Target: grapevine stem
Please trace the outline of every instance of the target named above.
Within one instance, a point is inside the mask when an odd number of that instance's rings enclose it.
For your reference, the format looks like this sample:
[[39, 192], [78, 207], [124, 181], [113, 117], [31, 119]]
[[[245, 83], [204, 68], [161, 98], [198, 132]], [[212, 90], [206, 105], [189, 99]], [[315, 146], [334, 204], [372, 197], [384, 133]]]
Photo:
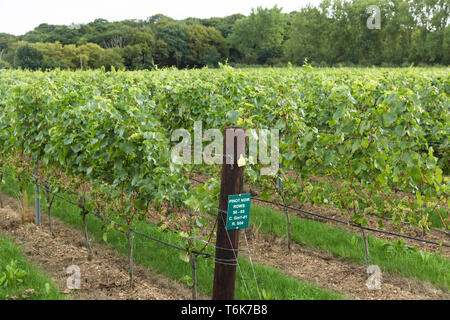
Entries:
[[4, 207], [2, 193], [2, 188], [3, 174], [0, 174], [0, 208], [3, 208]]
[[53, 230], [52, 223], [51, 210], [55, 197], [55, 195], [54, 194], [51, 198], [51, 194], [49, 186], [45, 186], [46, 190], [47, 198], [47, 205], [49, 221], [49, 229], [52, 236], [53, 237], [55, 237]]
[[132, 236], [131, 231], [127, 231], [126, 235], [128, 240], [129, 246], [129, 255], [130, 279], [130, 286], [131, 290], [134, 286], [133, 275], [134, 262], [133, 257], [133, 240]]
[[83, 227], [85, 236], [86, 244], [88, 251], [88, 260], [91, 261], [93, 257], [92, 254], [92, 250], [91, 245], [89, 241], [88, 233], [87, 228], [86, 216], [88, 212], [84, 209], [83, 210], [83, 214], [82, 212], [83, 218]]
[[197, 261], [198, 257], [196, 254], [192, 253], [191, 252], [190, 257], [192, 269], [192, 281], [193, 279], [192, 294], [193, 300], [198, 300], [197, 291]]

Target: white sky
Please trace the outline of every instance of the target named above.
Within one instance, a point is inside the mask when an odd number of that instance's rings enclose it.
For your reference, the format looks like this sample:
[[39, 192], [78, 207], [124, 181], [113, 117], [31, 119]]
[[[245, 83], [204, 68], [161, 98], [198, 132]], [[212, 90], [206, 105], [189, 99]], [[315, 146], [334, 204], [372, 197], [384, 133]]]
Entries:
[[21, 35], [33, 29], [42, 23], [65, 25], [73, 23], [87, 23], [99, 18], [115, 21], [127, 19], [144, 19], [155, 14], [161, 13], [178, 20], [190, 17], [206, 18], [213, 17], [222, 17], [237, 13], [248, 15], [252, 8], [259, 6], [271, 8], [275, 5], [283, 8], [283, 12], [290, 12], [296, 10], [308, 4], [317, 5], [321, 0], [189, 0], [162, 0], [156, 1], [150, 0], [50, 0], [0, 0], [0, 32]]

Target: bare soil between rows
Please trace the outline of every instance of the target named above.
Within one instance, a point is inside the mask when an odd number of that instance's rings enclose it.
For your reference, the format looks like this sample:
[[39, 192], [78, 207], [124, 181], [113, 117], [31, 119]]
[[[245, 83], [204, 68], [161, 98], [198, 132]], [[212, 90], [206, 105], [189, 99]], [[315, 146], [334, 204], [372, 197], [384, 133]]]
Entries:
[[[410, 279], [385, 273], [381, 274], [381, 289], [370, 289], [365, 285], [369, 275], [365, 272], [367, 267], [339, 259], [330, 254], [310, 249], [295, 243], [291, 244], [291, 252], [288, 251], [285, 240], [274, 236], [259, 233], [254, 229], [250, 229], [246, 231], [250, 251], [253, 262], [273, 266], [291, 277], [307, 281], [343, 294], [350, 299], [373, 300], [450, 300], [450, 293], [434, 287], [430, 284], [418, 280]], [[242, 230], [240, 236], [240, 255], [245, 256], [247, 248]]]
[[[412, 226], [403, 229], [401, 233], [399, 231], [395, 225], [392, 225], [388, 219], [382, 219], [384, 227], [381, 230], [378, 226], [378, 222], [379, 218], [374, 216], [366, 216], [368, 223], [366, 227], [394, 233], [397, 233], [421, 239], [432, 241], [436, 243], [441, 243], [450, 244], [450, 238], [449, 234], [439, 231], [431, 229], [430, 231], [424, 234], [416, 227]], [[393, 242], [400, 240], [406, 245], [415, 247], [421, 250], [434, 253], [438, 253], [450, 259], [450, 249], [446, 247], [401, 237], [384, 233], [369, 231], [366, 230], [365, 233], [373, 237]], [[307, 204], [303, 204], [302, 209], [308, 212], [317, 213], [321, 215], [345, 221], [349, 218], [342, 212], [333, 208]], [[326, 220], [303, 213], [299, 212], [293, 212], [289, 210], [290, 215], [317, 221], [322, 223], [340, 228], [350, 232], [360, 233], [360, 229], [356, 227], [350, 226], [342, 223], [338, 223], [330, 220]], [[258, 205], [271, 207], [272, 209], [280, 211], [280, 207], [269, 204], [260, 204]]]
[[[37, 227], [34, 223], [22, 223], [22, 218], [18, 209], [18, 201], [12, 198], [3, 196], [5, 204], [4, 208], [0, 210], [0, 232], [10, 236], [23, 248], [23, 252], [30, 261], [46, 273], [69, 299], [78, 300], [189, 300], [192, 296], [191, 290], [178, 282], [136, 265], [134, 271], [134, 289], [129, 288], [129, 271], [128, 259], [107, 245], [91, 240], [93, 251], [93, 259], [88, 262], [88, 253], [82, 231], [67, 225], [56, 218], [52, 216], [53, 228], [55, 237], [51, 236], [48, 227], [48, 217], [42, 213], [41, 220], [41, 226]], [[79, 266], [81, 273], [81, 290], [67, 290], [67, 280], [71, 274], [66, 273], [68, 267], [74, 265]], [[201, 300], [207, 297], [200, 296]]]
[[[18, 201], [6, 196], [4, 209], [0, 209], [0, 231], [13, 237], [17, 244], [21, 245], [26, 256], [36, 265], [46, 272], [70, 299], [91, 300], [178, 300], [191, 299], [191, 290], [180, 283], [157, 274], [143, 267], [136, 266], [134, 275], [135, 287], [130, 290], [129, 283], [128, 260], [106, 244], [91, 241], [94, 255], [93, 260], [88, 261], [88, 255], [82, 231], [67, 225], [56, 218], [52, 219], [54, 227], [55, 239], [49, 234], [47, 217], [42, 215], [41, 226], [37, 227], [32, 223], [22, 224], [18, 208]], [[386, 274], [382, 274], [382, 285], [380, 290], [370, 290], [366, 285], [367, 278], [366, 267], [345, 261], [328, 254], [293, 243], [289, 253], [284, 240], [271, 235], [262, 234], [250, 228], [246, 232], [249, 248], [246, 247], [242, 231], [240, 242], [240, 256], [247, 257], [247, 249], [250, 249], [253, 262], [274, 267], [291, 277], [321, 286], [343, 294], [350, 299], [377, 300], [398, 300], [405, 299], [414, 300], [437, 299], [450, 300], [450, 294], [421, 281]], [[81, 268], [82, 281], [81, 290], [73, 291], [66, 289], [67, 278], [71, 276], [65, 272], [70, 265], [77, 265]], [[209, 298], [200, 294], [200, 300]]]
[[[382, 275], [382, 285], [380, 290], [371, 290], [365, 285], [369, 275], [366, 272], [366, 266], [361, 265], [337, 258], [331, 254], [312, 249], [292, 242], [290, 253], [287, 248], [286, 241], [278, 237], [258, 232], [257, 228], [250, 228], [247, 232], [247, 238], [253, 261], [262, 264], [273, 266], [292, 277], [310, 282], [341, 293], [351, 299], [378, 300], [395, 300], [450, 299], [450, 293], [442, 290], [422, 281], [384, 273]], [[404, 234], [436, 242], [450, 243], [450, 238], [447, 233], [431, 230], [424, 235], [416, 228], [404, 229]], [[450, 252], [448, 248], [408, 239], [402, 238], [406, 245], [414, 246], [421, 250], [436, 253], [448, 258], [450, 257]], [[337, 218], [345, 221], [347, 218], [345, 214], [333, 208], [305, 204], [302, 209], [329, 217]], [[317, 221], [352, 232], [360, 232], [356, 228], [346, 225], [289, 210], [290, 215]], [[389, 241], [396, 241], [400, 238], [391, 235], [366, 231], [370, 236]], [[384, 226], [383, 230], [398, 233], [396, 226], [392, 225], [389, 220], [384, 219]], [[368, 216], [368, 227], [378, 229], [378, 217]], [[241, 230], [240, 249], [240, 255], [246, 255], [245, 239]], [[260, 202], [259, 206], [269, 207], [275, 210], [283, 210], [278, 206]], [[197, 179], [205, 181], [205, 177], [198, 175], [192, 175]], [[194, 186], [199, 183], [192, 181]]]
[[[391, 220], [383, 217], [383, 228], [380, 228], [378, 224], [379, 217], [371, 215], [367, 215], [368, 224], [367, 227], [394, 233], [398, 233], [439, 243], [450, 244], [450, 233], [443, 230], [439, 231], [434, 228], [424, 234], [417, 226], [409, 225], [403, 225], [402, 232], [399, 231], [397, 225], [393, 225]], [[405, 238], [401, 238], [397, 236], [383, 233], [368, 231], [364, 231], [374, 237], [389, 241], [396, 241], [400, 239], [407, 245], [416, 247], [421, 250], [435, 253], [439, 253], [450, 259], [450, 249], [447, 247], [441, 247], [437, 245]], [[300, 205], [293, 203], [292, 207], [300, 208], [305, 211], [344, 221], [348, 221], [348, 216], [344, 212], [332, 207], [307, 204]], [[320, 222], [325, 224], [343, 229], [350, 232], [361, 233], [358, 228], [330, 220], [326, 220], [315, 216], [288, 209], [289, 215]], [[261, 202], [255, 200], [251, 203], [263, 207], [267, 207], [281, 212], [285, 209], [279, 205]], [[192, 177], [201, 181], [207, 181], [207, 177], [193, 174]], [[248, 186], [244, 186], [244, 193], [255, 193], [255, 190], [250, 190]], [[191, 182], [194, 187], [199, 183], [193, 180]]]

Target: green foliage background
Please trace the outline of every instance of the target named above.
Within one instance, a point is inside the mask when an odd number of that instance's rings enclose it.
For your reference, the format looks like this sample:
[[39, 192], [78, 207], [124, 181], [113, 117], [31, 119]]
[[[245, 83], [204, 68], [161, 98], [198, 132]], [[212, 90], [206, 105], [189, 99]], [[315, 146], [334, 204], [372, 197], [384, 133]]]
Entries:
[[[161, 14], [154, 15], [144, 20], [128, 20], [113, 22], [101, 19], [82, 25], [51, 25], [44, 23], [24, 35], [18, 36], [0, 33], [0, 68], [47, 69], [90, 69], [103, 67], [107, 70], [124, 68], [128, 70], [152, 69], [158, 67], [190, 68], [208, 66], [217, 67], [219, 62], [227, 61], [236, 65], [259, 65], [282, 66], [289, 62], [295, 65], [302, 65], [306, 58], [313, 66], [374, 66], [448, 65], [450, 61], [450, 30], [449, 21], [450, 7], [445, 0], [324, 0], [317, 6], [307, 6], [290, 13], [284, 13], [276, 6], [270, 9], [257, 7], [247, 16], [236, 14], [221, 18], [216, 17], [207, 19], [189, 18], [182, 20], [175, 20]], [[370, 4], [380, 7], [381, 29], [368, 29], [367, 22], [373, 13], [365, 11]], [[39, 54], [29, 48], [39, 50], [43, 57], [39, 59]]]

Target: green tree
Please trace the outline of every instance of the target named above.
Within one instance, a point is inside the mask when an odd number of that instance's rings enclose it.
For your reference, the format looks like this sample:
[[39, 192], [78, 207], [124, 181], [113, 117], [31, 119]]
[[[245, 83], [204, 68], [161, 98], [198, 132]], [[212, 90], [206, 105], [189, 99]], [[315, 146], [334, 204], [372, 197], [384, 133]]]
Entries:
[[12, 35], [4, 33], [0, 33], [0, 52], [4, 50], [8, 49], [9, 44], [15, 41], [16, 39], [16, 37]]
[[185, 58], [189, 53], [189, 49], [188, 38], [185, 27], [179, 24], [173, 23], [157, 28], [157, 36], [158, 40], [163, 40], [167, 45], [168, 58], [165, 65], [174, 65], [180, 68], [185, 66]]
[[[191, 67], [213, 65], [225, 59], [239, 63], [273, 65], [281, 61], [302, 64], [306, 58], [313, 64], [324, 65], [346, 64], [351, 65], [375, 65], [446, 64], [450, 64], [450, 33], [449, 28], [450, 2], [446, 0], [322, 0], [319, 5], [303, 7], [300, 11], [283, 14], [277, 6], [271, 9], [255, 8], [248, 17], [241, 14], [232, 15], [222, 18], [189, 18], [179, 21], [161, 14], [154, 15], [144, 20], [126, 20], [115, 22], [99, 19], [86, 24], [65, 26], [44, 23], [22, 36], [17, 37], [0, 32], [0, 61], [5, 61], [15, 69], [24, 61], [19, 61], [17, 51], [21, 46], [28, 45], [43, 53], [43, 58], [40, 67], [44, 69], [65, 68], [73, 70], [81, 68], [94, 68], [102, 57], [112, 57], [119, 53], [124, 56], [122, 62], [129, 70], [152, 69], [154, 64], [161, 66]], [[366, 11], [370, 4], [381, 8], [381, 29], [369, 29], [366, 24], [371, 12]], [[117, 48], [121, 50], [110, 51], [104, 56], [104, 49]]]
[[55, 42], [57, 41], [63, 44], [72, 44], [77, 43], [83, 32], [77, 27], [71, 27], [63, 25], [51, 25], [43, 23], [33, 30], [27, 33], [23, 36], [23, 40], [30, 42]]
[[129, 45], [122, 49], [122, 53], [124, 64], [128, 70], [135, 70], [148, 69], [150, 70], [154, 68], [154, 62], [151, 49], [147, 46], [143, 44], [137, 44], [133, 45]]
[[24, 46], [19, 47], [17, 51], [17, 58], [18, 66], [19, 66], [24, 69], [36, 70], [42, 68], [43, 62], [43, 56], [42, 52], [28, 45], [24, 45]]
[[215, 17], [216, 18], [204, 19], [201, 20], [201, 24], [208, 27], [213, 27], [221, 32], [224, 38], [227, 38], [232, 32], [233, 25], [239, 20], [244, 18], [246, 17], [242, 14], [232, 14], [234, 15], [227, 16], [223, 18]]
[[154, 64], [153, 53], [155, 49], [155, 40], [152, 34], [145, 32], [140, 31], [136, 28], [134, 28], [130, 31], [129, 40], [129, 44], [122, 51], [123, 56], [124, 60], [124, 64], [129, 70], [152, 69], [154, 68]]
[[52, 43], [35, 43], [29, 44], [43, 53], [43, 69], [66, 68], [65, 58], [64, 53], [63, 46], [59, 41]]
[[443, 50], [444, 53], [443, 56], [442, 64], [446, 65], [450, 65], [450, 25], [446, 27], [444, 31]]
[[155, 64], [160, 65], [167, 65], [168, 63], [169, 55], [168, 46], [166, 42], [162, 40], [157, 40], [155, 43], [154, 58]]
[[80, 56], [80, 69], [82, 65], [84, 70], [89, 68], [93, 69], [97, 67], [98, 61], [102, 55], [105, 49], [101, 48], [98, 44], [91, 43], [87, 43], [83, 45], [78, 47], [78, 53]]
[[294, 64], [300, 65], [307, 59], [310, 61], [320, 62], [327, 58], [324, 56], [322, 47], [326, 44], [325, 32], [323, 32], [323, 28], [327, 26], [327, 19], [318, 8], [308, 6], [307, 8], [302, 8], [300, 12], [296, 13], [292, 19], [290, 31], [288, 35], [288, 39], [284, 46], [286, 58]]
[[174, 19], [171, 18], [162, 14], [157, 14], [147, 18], [145, 21], [148, 24], [153, 25], [163, 21], [174, 22]]
[[281, 12], [281, 8], [275, 7], [271, 9], [264, 9], [260, 6], [255, 10], [253, 9], [250, 16], [243, 19], [237, 20], [233, 27], [229, 40], [230, 45], [236, 48], [241, 54], [244, 62], [250, 64], [260, 63], [262, 64], [266, 63], [271, 59], [280, 58], [282, 53], [282, 45], [284, 36], [285, 24], [284, 16]]
[[123, 59], [120, 48], [112, 48], [110, 49], [105, 49], [102, 53], [97, 63], [96, 67], [99, 67], [104, 66], [105, 70], [107, 71], [111, 71], [112, 67], [117, 70], [125, 68]]
[[227, 55], [227, 49], [225, 40], [219, 31], [212, 27], [207, 27], [197, 24], [195, 25], [187, 26], [186, 31], [189, 42], [189, 54], [186, 59], [188, 65], [193, 66], [217, 65], [220, 60]]
[[0, 69], [10, 69], [11, 67], [11, 66], [7, 61], [1, 60], [0, 61]]
[[64, 63], [68, 69], [75, 70], [81, 68], [80, 58], [80, 54], [76, 45], [69, 44], [71, 45], [67, 45], [63, 46]]

